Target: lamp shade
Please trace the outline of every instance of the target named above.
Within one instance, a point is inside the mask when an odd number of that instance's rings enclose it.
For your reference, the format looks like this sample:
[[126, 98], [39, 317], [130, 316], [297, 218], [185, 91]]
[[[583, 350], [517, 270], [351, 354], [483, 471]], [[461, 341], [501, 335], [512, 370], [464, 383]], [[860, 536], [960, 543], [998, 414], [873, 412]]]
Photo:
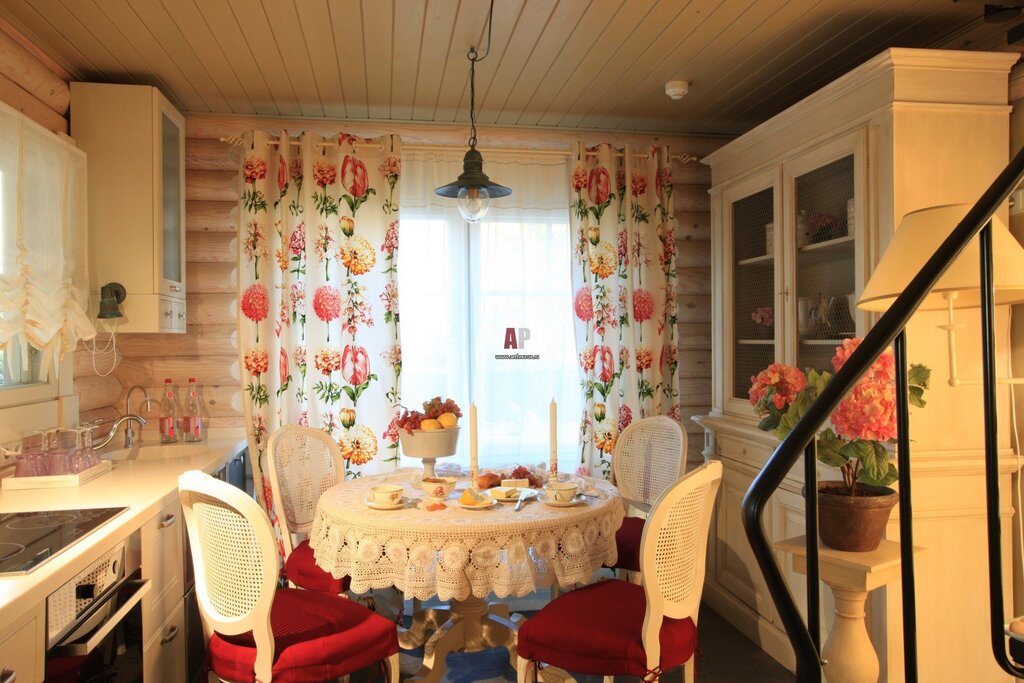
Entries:
[[[965, 216], [971, 204], [954, 204], [925, 208], [905, 215], [857, 302], [859, 308], [869, 311], [885, 311], [905, 289], [911, 280]], [[947, 296], [952, 295], [954, 308], [980, 307], [980, 268], [979, 239], [977, 235], [942, 276], [920, 306], [918, 310], [944, 310], [948, 307]], [[996, 306], [1024, 301], [1024, 250], [1000, 219], [992, 216], [994, 290]]]

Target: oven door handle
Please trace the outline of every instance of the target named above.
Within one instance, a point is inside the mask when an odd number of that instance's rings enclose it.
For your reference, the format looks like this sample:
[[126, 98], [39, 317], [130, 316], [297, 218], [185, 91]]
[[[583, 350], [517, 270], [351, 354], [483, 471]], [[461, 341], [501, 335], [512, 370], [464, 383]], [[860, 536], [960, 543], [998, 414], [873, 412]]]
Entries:
[[[133, 587], [134, 589], [130, 596], [95, 630], [84, 640], [80, 640], [69, 643], [62, 643], [55, 646], [48, 652], [52, 655], [61, 657], [72, 656], [82, 656], [91, 653], [113, 630], [141, 600], [151, 587], [151, 579], [144, 580], [130, 580], [123, 583], [123, 587]], [[113, 600], [121, 593], [120, 589], [111, 593], [107, 600]]]

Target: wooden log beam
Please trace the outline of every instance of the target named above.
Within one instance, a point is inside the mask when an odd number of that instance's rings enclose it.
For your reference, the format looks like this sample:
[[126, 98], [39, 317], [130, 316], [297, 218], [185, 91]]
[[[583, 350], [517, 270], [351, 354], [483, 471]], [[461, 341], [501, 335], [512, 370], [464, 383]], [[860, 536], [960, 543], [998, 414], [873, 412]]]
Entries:
[[710, 197], [708, 194], [708, 186], [705, 184], [694, 185], [682, 184], [675, 184], [673, 187], [673, 213], [692, 212], [710, 212]]
[[[115, 369], [123, 359], [122, 345], [123, 337], [119, 337], [117, 345], [113, 352], [103, 353], [97, 353], [94, 360], [92, 351], [81, 343], [73, 355], [73, 376], [77, 378], [87, 376], [96, 376], [98, 372], [106, 375], [111, 369]], [[103, 349], [106, 345], [105, 341], [99, 340], [95, 343], [98, 349]]]
[[103, 377], [93, 375], [74, 378], [75, 392], [79, 399], [79, 412], [89, 411], [106, 406], [114, 406], [123, 389], [122, 384], [118, 376], [110, 375]]
[[680, 243], [689, 240], [711, 240], [710, 223], [710, 212], [675, 212], [677, 224], [676, 234], [677, 248], [684, 248]]
[[238, 197], [226, 201], [190, 200], [186, 202], [186, 224], [188, 231], [193, 232], [203, 231], [210, 232], [225, 232], [236, 234], [237, 230], [239, 210]]
[[70, 90], [67, 82], [53, 72], [17, 41], [5, 32], [0, 31], [0, 72], [54, 112], [62, 117], [68, 112], [70, 100]]
[[709, 323], [712, 321], [711, 300], [711, 296], [707, 295], [677, 295], [678, 309], [678, 321], [686, 323], [697, 322]]
[[214, 323], [189, 326], [186, 334], [140, 334], [124, 335], [118, 339], [118, 344], [125, 357], [134, 358], [147, 358], [187, 356], [237, 356], [237, 326], [231, 317], [232, 322]]
[[241, 148], [216, 139], [198, 138], [186, 138], [185, 157], [186, 168], [189, 173], [195, 170], [210, 170], [239, 172], [241, 157]]
[[695, 240], [684, 241], [684, 242], [677, 251], [676, 258], [677, 268], [702, 267], [710, 268], [711, 264], [711, 241]]
[[711, 281], [711, 269], [706, 267], [686, 267], [677, 269], [677, 281], [678, 293], [689, 294], [701, 294], [710, 295], [712, 290]]
[[158, 387], [162, 385], [165, 378], [171, 378], [176, 384], [184, 385], [188, 377], [196, 377], [201, 379], [204, 385], [238, 385], [240, 381], [237, 374], [238, 359], [236, 354], [229, 356], [189, 356], [162, 358], [125, 358], [118, 369], [118, 374], [124, 387], [137, 384], [148, 387]]
[[189, 291], [187, 298], [187, 325], [197, 325], [218, 324], [237, 320], [238, 312], [237, 293], [199, 294]]
[[[66, 118], [53, 110], [9, 78], [0, 71], [0, 100], [17, 110], [33, 121], [56, 133], [68, 133], [68, 122]], [[2, 55], [2, 47], [0, 47], [0, 55]]]
[[228, 263], [235, 264], [238, 260], [238, 249], [234, 233], [222, 232], [194, 231], [189, 230], [186, 235], [186, 258], [189, 263]]
[[685, 350], [678, 353], [679, 362], [678, 371], [678, 377], [687, 379], [696, 378], [711, 379], [711, 368], [712, 358], [710, 350]]
[[702, 322], [684, 322], [678, 324], [676, 333], [677, 345], [680, 350], [687, 349], [705, 349], [710, 350], [712, 347], [712, 327], [710, 323]]
[[234, 263], [205, 263], [187, 262], [186, 269], [187, 292], [201, 294], [225, 294], [237, 292], [237, 270]]
[[[240, 135], [251, 129], [266, 130], [277, 136], [283, 128], [294, 132], [307, 131], [330, 137], [345, 132], [362, 137], [374, 137], [396, 132], [406, 144], [420, 144], [466, 146], [466, 124], [403, 123], [394, 121], [362, 122], [340, 119], [281, 118], [274, 117], [192, 113], [186, 115], [186, 135], [190, 138], [203, 138], [216, 139], [223, 136]], [[487, 144], [480, 149], [486, 154], [486, 147], [518, 147], [540, 149], [570, 149], [579, 138], [587, 145], [609, 143], [619, 146], [626, 144], [647, 146], [656, 136], [662, 144], [670, 144], [674, 153], [691, 153], [703, 157], [729, 142], [729, 138], [720, 136], [674, 135], [655, 134], [647, 132], [547, 130], [478, 125]]]
[[237, 202], [241, 194], [241, 176], [238, 171], [210, 170], [188, 170], [186, 174], [186, 200], [213, 200]]

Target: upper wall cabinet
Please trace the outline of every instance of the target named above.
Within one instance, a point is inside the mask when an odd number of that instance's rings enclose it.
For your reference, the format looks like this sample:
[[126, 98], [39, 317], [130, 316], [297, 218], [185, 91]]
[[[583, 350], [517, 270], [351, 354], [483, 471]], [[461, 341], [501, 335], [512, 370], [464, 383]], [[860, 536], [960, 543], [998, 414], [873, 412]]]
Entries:
[[125, 319], [118, 327], [119, 332], [185, 332], [184, 118], [157, 89], [147, 86], [71, 83], [71, 135], [87, 154], [91, 293], [96, 303], [101, 286], [109, 282], [121, 282], [128, 294], [123, 306]]

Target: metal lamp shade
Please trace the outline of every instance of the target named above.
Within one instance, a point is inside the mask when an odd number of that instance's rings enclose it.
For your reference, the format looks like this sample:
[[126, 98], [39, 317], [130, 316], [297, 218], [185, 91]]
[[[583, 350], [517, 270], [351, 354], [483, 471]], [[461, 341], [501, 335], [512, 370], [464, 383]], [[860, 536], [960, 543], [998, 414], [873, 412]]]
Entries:
[[113, 282], [102, 286], [101, 290], [98, 319], [104, 319], [121, 318], [123, 315], [119, 308], [119, 304], [125, 300], [126, 294], [125, 288], [119, 283]]
[[496, 198], [510, 195], [513, 190], [490, 180], [488, 176], [483, 172], [483, 157], [475, 147], [471, 147], [465, 154], [463, 164], [463, 172], [456, 181], [440, 187], [435, 190], [437, 195], [449, 198], [458, 198], [459, 191], [464, 188], [486, 188], [489, 197]]

